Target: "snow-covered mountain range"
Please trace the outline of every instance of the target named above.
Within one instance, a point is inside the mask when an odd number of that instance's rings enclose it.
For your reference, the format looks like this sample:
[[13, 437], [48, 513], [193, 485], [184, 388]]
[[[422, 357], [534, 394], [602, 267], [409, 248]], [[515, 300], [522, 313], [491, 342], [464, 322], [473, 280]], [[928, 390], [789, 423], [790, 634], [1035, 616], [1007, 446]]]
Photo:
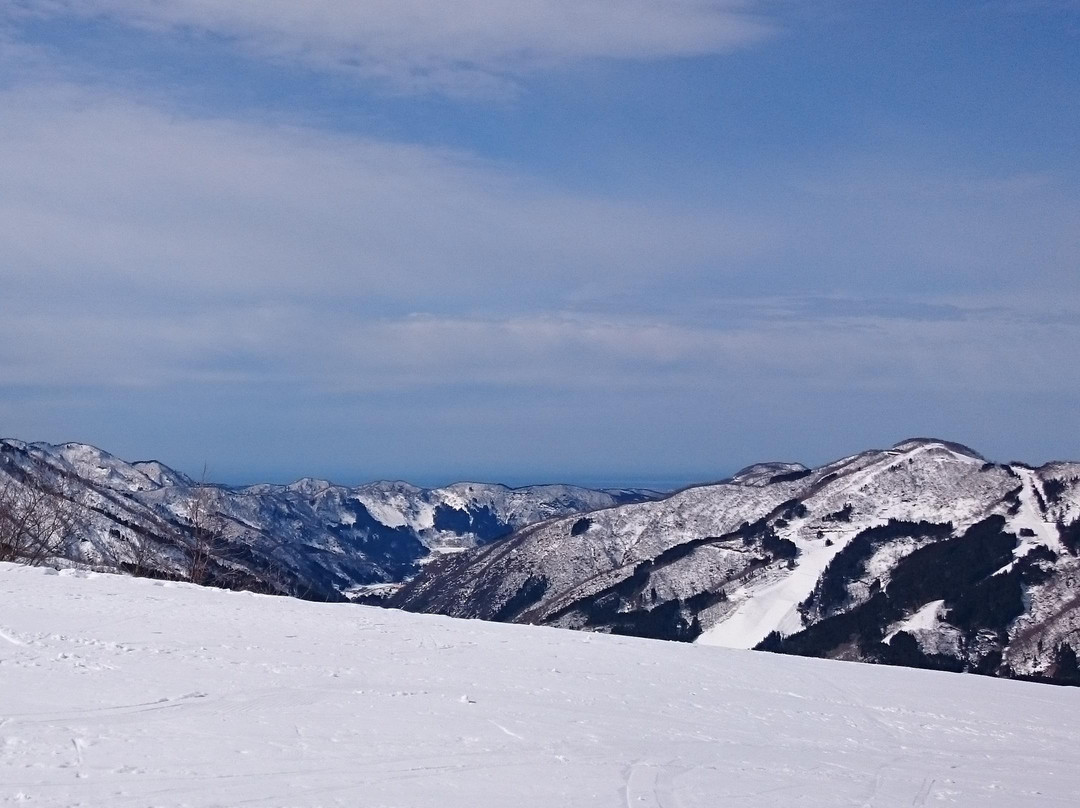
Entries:
[[[65, 506], [65, 518], [47, 522], [63, 540], [49, 553], [81, 565], [324, 600], [378, 602], [410, 610], [818, 656], [1080, 682], [1080, 463], [991, 463], [969, 448], [942, 440], [914, 439], [810, 469], [795, 463], [756, 464], [719, 483], [692, 487], [669, 496], [641, 490], [600, 490], [552, 485], [512, 489], [500, 485], [461, 483], [431, 490], [396, 481], [346, 487], [319, 480], [235, 488], [200, 483], [156, 461], [128, 463], [93, 446], [0, 441], [0, 510], [41, 492]], [[4, 560], [5, 527], [0, 524], [0, 560]]]
[[3, 439], [0, 443], [0, 490], [22, 502], [39, 490], [66, 508], [63, 535], [51, 554], [102, 569], [125, 570], [166, 577], [192, 578], [193, 556], [206, 551], [201, 576], [203, 583], [333, 600], [349, 597], [377, 597], [383, 588], [413, 574], [433, 555], [457, 552], [489, 542], [539, 520], [661, 496], [644, 490], [599, 490], [563, 485], [544, 485], [513, 489], [500, 485], [465, 482], [431, 490], [400, 482], [377, 482], [350, 488], [321, 480], [303, 479], [289, 485], [256, 485], [240, 488], [203, 484], [156, 461], [129, 463], [95, 447], [77, 443], [55, 445]]
[[772, 463], [750, 467], [721, 483], [690, 488], [659, 501], [626, 504], [538, 523], [498, 542], [434, 562], [390, 601], [408, 610], [689, 641], [739, 648], [758, 648], [807, 655], [1080, 682], [1076, 659], [1080, 640], [1080, 463], [1052, 463], [1036, 469], [1021, 463], [992, 463], [967, 447], [936, 439], [911, 439], [884, 450], [867, 451], [817, 468]]

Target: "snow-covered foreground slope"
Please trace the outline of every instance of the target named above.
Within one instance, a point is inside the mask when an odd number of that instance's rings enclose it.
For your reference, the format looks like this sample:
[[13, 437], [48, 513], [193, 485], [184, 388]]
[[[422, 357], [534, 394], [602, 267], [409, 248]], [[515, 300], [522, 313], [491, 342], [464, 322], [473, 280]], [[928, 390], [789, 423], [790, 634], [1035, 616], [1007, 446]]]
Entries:
[[411, 614], [342, 604], [322, 604], [146, 580], [0, 565], [0, 804], [111, 806], [343, 806], [701, 808], [721, 806], [1074, 806], [1080, 789], [1080, 690], [956, 675]]

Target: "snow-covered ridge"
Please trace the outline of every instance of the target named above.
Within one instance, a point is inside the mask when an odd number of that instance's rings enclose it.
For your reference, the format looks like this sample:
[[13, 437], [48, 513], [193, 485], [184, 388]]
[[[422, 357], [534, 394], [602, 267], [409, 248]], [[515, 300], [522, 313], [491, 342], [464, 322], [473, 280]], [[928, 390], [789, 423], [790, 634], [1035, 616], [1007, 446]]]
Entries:
[[967, 446], [959, 443], [933, 438], [910, 438], [899, 442], [892, 447], [896, 450], [903, 452], [916, 448], [925, 447], [938, 451], [948, 451], [955, 455], [968, 458], [982, 462], [986, 462], [986, 458], [981, 454]]
[[476, 808], [587, 806], [591, 808], [708, 808], [731, 805], [819, 808], [842, 806], [1072, 806], [1080, 789], [1080, 691], [989, 679], [469, 621], [339, 604], [310, 603], [150, 580], [0, 565], [0, 805], [185, 806], [255, 805], [324, 808], [368, 805]]
[[144, 574], [190, 577], [196, 517], [212, 520], [216, 546], [202, 578], [208, 583], [334, 599], [364, 591], [363, 586], [396, 582], [412, 574], [432, 554], [468, 549], [540, 520], [610, 506], [623, 501], [661, 496], [647, 491], [606, 492], [572, 486], [540, 486], [512, 489], [497, 484], [463, 483], [428, 490], [403, 482], [378, 482], [349, 487], [307, 477], [288, 485], [255, 485], [237, 488], [201, 484], [157, 461], [127, 462], [95, 447], [77, 443], [54, 445], [0, 440], [0, 485], [56, 490], [70, 501], [77, 513], [59, 554], [73, 561], [104, 568], [132, 570]]
[[800, 474], [808, 472], [808, 468], [800, 463], [780, 462], [768, 462], [755, 464], [742, 469], [732, 476], [729, 482], [744, 485], [765, 485], [770, 483], [778, 477], [796, 477]]
[[[1080, 464], [1054, 463], [1039, 469], [989, 462], [973, 449], [948, 441], [917, 437], [810, 469], [794, 464], [758, 464], [721, 483], [687, 489], [665, 500], [621, 506], [542, 523], [502, 541], [430, 567], [392, 602], [407, 609], [751, 648], [769, 640], [770, 647], [856, 659], [901, 659], [900, 651], [879, 644], [894, 623], [908, 625], [923, 653], [902, 656], [929, 665], [1014, 675], [1071, 676], [1069, 648], [1080, 649], [1080, 600], [1072, 588], [1080, 568]], [[908, 586], [915, 565], [969, 567], [966, 553], [982, 559], [987, 552], [1004, 552], [995, 568], [952, 576], [949, 590], [930, 596]], [[948, 603], [942, 613], [963, 626], [904, 621], [933, 599]], [[893, 570], [906, 566], [901, 582], [892, 586]], [[927, 547], [947, 539], [953, 542], [933, 551]]]

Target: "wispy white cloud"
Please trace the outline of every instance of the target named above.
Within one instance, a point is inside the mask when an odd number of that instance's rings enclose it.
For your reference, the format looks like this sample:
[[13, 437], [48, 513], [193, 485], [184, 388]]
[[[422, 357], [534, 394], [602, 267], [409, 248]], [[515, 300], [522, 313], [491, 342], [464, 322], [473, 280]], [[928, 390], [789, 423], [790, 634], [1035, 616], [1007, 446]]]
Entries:
[[462, 93], [505, 91], [515, 78], [531, 71], [593, 58], [652, 59], [717, 53], [758, 41], [773, 32], [772, 23], [757, 14], [751, 0], [460, 0], [452, 3], [417, 0], [154, 0], [16, 0], [7, 10], [8, 16], [91, 19], [157, 31], [205, 34], [233, 40], [253, 52], [269, 58], [296, 61], [316, 68], [351, 71], [365, 78], [385, 79], [397, 88]]
[[769, 236], [749, 216], [721, 210], [689, 210], [566, 193], [501, 166], [448, 151], [332, 135], [311, 130], [180, 117], [153, 107], [69, 87], [32, 87], [2, 93], [0, 184], [0, 247], [12, 278], [32, 276], [34, 287], [125, 287], [151, 305], [156, 298], [199, 300], [228, 295], [275, 299], [283, 295], [358, 301], [380, 299], [426, 308], [451, 299], [456, 306], [557, 305], [578, 288], [632, 284], [669, 272], [669, 280], [770, 251]]
[[[573, 194], [500, 165], [459, 153], [288, 127], [184, 116], [128, 98], [62, 85], [39, 85], [0, 93], [0, 263], [5, 279], [1, 372], [9, 383], [45, 385], [97, 379], [118, 385], [149, 386], [191, 381], [269, 382], [349, 389], [377, 384], [422, 387], [464, 379], [507, 385], [623, 387], [632, 382], [701, 385], [703, 379], [787, 379], [790, 385], [930, 384], [984, 386], [1002, 383], [993, 366], [1010, 351], [1034, 357], [1008, 381], [1050, 389], [1077, 381], [1042, 367], [1038, 344], [1077, 344], [1065, 317], [1047, 318], [1054, 305], [1076, 308], [1053, 282], [1080, 250], [1080, 210], [1049, 177], [959, 180], [866, 167], [788, 177], [779, 189], [798, 189], [785, 206], [754, 207], [736, 196], [725, 206], [690, 208]], [[1019, 266], [1048, 282], [1050, 294], [1030, 293], [1021, 318], [1003, 280]], [[887, 274], [902, 266], [924, 295], [890, 309]], [[953, 271], [967, 287], [982, 278], [985, 290], [943, 312]], [[762, 298], [732, 297], [722, 289], [760, 283], [761, 275], [785, 279]], [[800, 282], [809, 296], [790, 296]]]
[[569, 313], [537, 313], [498, 317], [444, 315], [362, 318], [284, 302], [169, 312], [108, 312], [68, 305], [62, 321], [13, 305], [0, 306], [0, 373], [11, 388], [26, 386], [154, 390], [180, 387], [299, 388], [315, 395], [355, 395], [370, 391], [409, 391], [431, 400], [442, 389], [464, 384], [508, 391], [578, 391], [584, 395], [639, 396], [656, 390], [723, 398], [737, 391], [756, 390], [772, 395], [902, 393], [915, 390], [971, 396], [1012, 393], [1070, 394], [1080, 387], [1080, 310], [1064, 309], [1070, 316], [1040, 321], [1040, 310], [959, 308], [962, 317], [930, 320], [872, 313], [829, 317], [791, 316], [800, 300], [729, 300], [753, 316], [734, 324], [684, 324], [676, 318]]
[[880, 296], [954, 294], [977, 283], [982, 295], [1051, 289], [1048, 300], [1075, 286], [1075, 258], [1080, 252], [1080, 200], [1050, 174], [957, 178], [945, 170], [892, 166], [886, 158], [760, 173], [715, 202], [688, 205], [568, 191], [508, 166], [457, 152], [271, 124], [191, 117], [125, 96], [58, 84], [35, 84], [0, 92], [0, 247], [10, 298], [18, 289], [49, 290], [53, 297], [118, 294], [148, 307], [229, 299], [318, 299], [356, 308], [494, 313], [604, 307], [706, 318], [717, 316], [710, 299], [756, 287], [765, 291]]

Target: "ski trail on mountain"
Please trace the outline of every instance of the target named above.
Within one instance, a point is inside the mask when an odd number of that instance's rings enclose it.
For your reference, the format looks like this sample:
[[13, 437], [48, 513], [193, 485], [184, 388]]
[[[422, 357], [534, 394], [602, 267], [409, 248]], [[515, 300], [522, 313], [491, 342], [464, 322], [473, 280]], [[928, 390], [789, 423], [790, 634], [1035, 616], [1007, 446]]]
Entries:
[[[697, 640], [698, 644], [741, 649], [753, 648], [772, 632], [778, 630], [785, 634], [795, 633], [802, 628], [802, 619], [795, 608], [806, 599], [813, 590], [828, 564], [855, 534], [851, 531], [844, 531], [842, 540], [838, 535], [830, 546], [798, 540], [800, 554], [794, 570], [774, 583], [756, 587], [753, 582], [742, 587], [740, 604], [718, 624], [706, 630]], [[877, 464], [852, 474], [840, 493], [861, 489], [903, 457], [882, 465]]]
[[1056, 525], [1046, 519], [1039, 504], [1039, 498], [1045, 499], [1037, 475], [1033, 470], [1018, 466], [1012, 466], [1013, 470], [1020, 476], [1022, 487], [1019, 497], [1020, 509], [1009, 521], [1010, 528], [1019, 535], [1022, 530], [1030, 531], [1034, 536], [1020, 536], [1020, 541], [1015, 554], [1018, 559], [1041, 543], [1058, 553], [1063, 551]]
[[758, 588], [749, 585], [739, 606], [721, 622], [704, 632], [697, 640], [697, 644], [742, 649], [752, 648], [762, 641], [771, 631], [780, 630], [784, 633], [793, 633], [801, 628], [801, 621], [796, 608], [813, 590], [822, 571], [841, 546], [838, 542], [834, 547], [816, 549], [812, 558], [807, 558], [786, 576], [771, 584]]
[[[779, 535], [793, 539], [800, 551], [793, 570], [787, 573], [765, 573], [766, 581], [752, 581], [739, 588], [731, 597], [739, 604], [717, 624], [705, 630], [697, 640], [698, 644], [741, 649], [754, 648], [774, 630], [789, 636], [805, 627], [797, 608], [813, 591], [829, 563], [862, 529], [884, 523], [884, 518], [860, 523], [857, 529], [838, 530], [831, 535], [831, 546], [801, 538], [798, 529], [799, 522], [794, 522]], [[905, 463], [917, 460], [919, 456], [940, 450], [937, 445], [927, 445], [902, 453], [895, 451], [884, 452], [881, 460], [850, 474], [844, 485], [830, 493], [834, 500], [843, 499], [845, 494], [862, 491], [876, 479]], [[953, 457], [961, 457], [950, 450]], [[978, 462], [967, 458], [964, 462]], [[812, 500], [812, 494], [804, 499]], [[768, 578], [780, 578], [772, 582]]]

